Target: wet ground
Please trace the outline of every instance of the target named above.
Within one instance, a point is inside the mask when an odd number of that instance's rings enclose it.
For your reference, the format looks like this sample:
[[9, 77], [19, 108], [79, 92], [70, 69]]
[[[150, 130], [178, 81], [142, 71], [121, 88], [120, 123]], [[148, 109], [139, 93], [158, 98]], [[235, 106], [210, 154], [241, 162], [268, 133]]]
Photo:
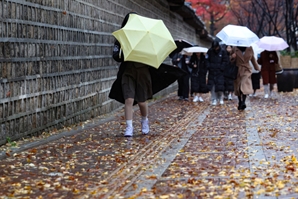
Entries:
[[18, 149], [5, 147], [5, 155], [0, 162], [0, 198], [218, 198], [298, 198], [298, 167], [297, 154], [298, 144], [297, 140], [298, 128], [298, 92], [284, 93], [276, 93], [269, 99], [264, 99], [260, 90], [256, 97], [249, 97], [247, 101], [247, 109], [243, 111], [237, 111], [237, 99], [226, 101], [224, 105], [211, 106], [209, 100], [209, 93], [202, 96], [206, 101], [196, 103], [177, 100], [175, 93], [165, 98], [150, 102], [150, 134], [145, 136], [140, 133], [139, 110], [135, 109], [134, 130], [134, 135], [131, 139], [123, 137], [125, 126], [122, 109], [104, 118], [91, 121], [83, 127], [70, 130], [55, 136], [60, 139], [43, 138], [37, 139], [33, 142], [20, 144]]

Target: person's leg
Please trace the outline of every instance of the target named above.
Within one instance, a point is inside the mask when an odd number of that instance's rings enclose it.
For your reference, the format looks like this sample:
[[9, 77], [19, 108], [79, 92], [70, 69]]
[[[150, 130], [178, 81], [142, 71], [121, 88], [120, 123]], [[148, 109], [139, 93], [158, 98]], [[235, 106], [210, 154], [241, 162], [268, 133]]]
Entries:
[[245, 101], [246, 99], [246, 95], [242, 94], [242, 101], [241, 108], [243, 111], [246, 107]]
[[228, 100], [232, 100], [233, 98], [233, 92], [229, 92], [228, 96]]
[[242, 92], [239, 88], [238, 102], [238, 110], [241, 110], [242, 100]]
[[269, 84], [265, 84], [267, 85], [264, 85], [264, 98], [268, 98], [269, 96]]
[[224, 99], [223, 101], [224, 98], [224, 95], [222, 91], [218, 91], [220, 92], [217, 92], [218, 100], [221, 105], [225, 104], [224, 103]]
[[224, 100], [228, 100], [229, 91], [228, 93], [228, 91], [224, 91], [223, 96]]
[[238, 110], [241, 110], [241, 106], [242, 102], [241, 100], [241, 96], [238, 96]]
[[256, 90], [258, 89], [254, 89], [253, 91], [253, 95], [255, 98], [256, 94]]
[[142, 120], [141, 118], [142, 133], [144, 134], [148, 134], [150, 129], [149, 128], [148, 112], [148, 106], [147, 102], [139, 102], [138, 104], [140, 109]]
[[272, 96], [272, 93], [274, 89], [274, 84], [270, 84], [269, 96]]
[[213, 85], [211, 91], [210, 90], [211, 94], [211, 97], [212, 105], [216, 105], [217, 103], [217, 95], [215, 91], [215, 85]]
[[139, 102], [138, 105], [140, 109], [141, 116], [144, 117], [148, 117], [148, 106], [147, 102]]
[[261, 73], [263, 82], [264, 90], [264, 98], [268, 98], [269, 96], [269, 71], [262, 71]]
[[133, 127], [132, 123], [133, 113], [133, 105], [134, 99], [132, 98], [127, 98], [125, 101], [124, 111], [125, 111], [126, 127], [125, 136], [127, 137], [131, 137], [133, 134]]

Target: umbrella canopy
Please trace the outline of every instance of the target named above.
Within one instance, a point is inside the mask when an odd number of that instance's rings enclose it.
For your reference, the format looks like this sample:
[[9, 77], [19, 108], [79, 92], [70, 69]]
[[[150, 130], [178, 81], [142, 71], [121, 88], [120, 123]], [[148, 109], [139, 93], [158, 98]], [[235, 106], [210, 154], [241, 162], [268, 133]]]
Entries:
[[199, 52], [206, 53], [208, 50], [208, 48], [196, 46], [192, 46], [194, 47], [184, 48], [182, 51], [182, 55], [185, 51], [185, 53], [201, 53]]
[[290, 46], [286, 43], [284, 39], [279, 37], [273, 36], [264, 36], [257, 42], [256, 43], [258, 46], [259, 47], [268, 51], [277, 51], [286, 49], [286, 48]]
[[169, 31], [165, 25], [162, 20], [154, 19], [145, 17], [135, 14], [131, 14], [125, 26], [119, 30], [112, 33], [115, 37], [120, 43], [123, 51], [124, 57], [124, 61], [133, 61], [143, 63], [149, 65], [153, 67], [158, 68], [161, 64], [172, 51], [176, 49], [176, 45]]
[[259, 47], [256, 43], [254, 43], [250, 46], [252, 47], [254, 52], [255, 58], [257, 58], [257, 54], [260, 54], [263, 50], [264, 52], [264, 49]]
[[[253, 48], [254, 54], [255, 59], [258, 59], [258, 54], [259, 54], [263, 51], [265, 50], [261, 48], [255, 43], [254, 43], [250, 46]], [[255, 73], [260, 72], [255, 70], [253, 65], [251, 61], [249, 63], [252, 69], [252, 72]], [[258, 64], [259, 68], [261, 69], [262, 66]]]
[[175, 39], [175, 43], [177, 47], [175, 50], [170, 53], [169, 57], [171, 58], [175, 55], [174, 54], [181, 52], [183, 49], [184, 48], [191, 47], [194, 45], [189, 42], [185, 40], [181, 39], [177, 39], [176, 41]]
[[233, 25], [230, 24], [226, 26], [216, 35], [219, 39], [221, 39], [224, 44], [234, 46], [238, 46], [247, 47], [251, 46], [252, 43], [259, 41], [259, 39], [257, 35], [249, 29], [247, 27], [243, 26]]

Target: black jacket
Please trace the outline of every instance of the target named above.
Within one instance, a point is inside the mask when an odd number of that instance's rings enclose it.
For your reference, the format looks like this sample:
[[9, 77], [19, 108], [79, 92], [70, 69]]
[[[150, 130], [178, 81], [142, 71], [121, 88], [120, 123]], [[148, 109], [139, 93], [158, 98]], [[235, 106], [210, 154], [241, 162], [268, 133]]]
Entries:
[[215, 85], [215, 92], [222, 91], [224, 91], [224, 71], [229, 60], [229, 58], [226, 51], [224, 49], [220, 48], [218, 52], [217, 52], [211, 48], [212, 49], [209, 49], [206, 55], [206, 65], [208, 72], [208, 86], [209, 90], [211, 90], [213, 85]]
[[[208, 87], [207, 86], [207, 79], [206, 74], [207, 76], [207, 70], [205, 62], [205, 58], [204, 54], [201, 54], [200, 59], [198, 59], [197, 55], [194, 54], [191, 58], [191, 64], [192, 68], [193, 68], [191, 75], [191, 92], [202, 93], [208, 93], [209, 91]], [[195, 65], [197, 65], [197, 67], [193, 67]]]

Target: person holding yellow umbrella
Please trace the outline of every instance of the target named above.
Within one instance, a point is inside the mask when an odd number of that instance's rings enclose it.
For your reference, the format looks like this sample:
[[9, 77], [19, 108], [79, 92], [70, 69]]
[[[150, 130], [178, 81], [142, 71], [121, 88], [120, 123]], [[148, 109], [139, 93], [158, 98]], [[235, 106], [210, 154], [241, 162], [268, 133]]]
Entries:
[[[124, 136], [129, 137], [133, 136], [133, 126], [132, 122], [133, 116], [133, 104], [135, 99], [138, 103], [141, 114], [142, 134], [149, 134], [148, 107], [146, 101], [147, 99], [152, 98], [152, 93], [151, 80], [149, 70], [149, 66], [145, 64], [131, 61], [127, 61], [125, 64], [125, 68], [121, 68], [122, 70], [122, 83], [121, 81], [122, 86], [123, 96], [125, 100], [125, 107], [124, 107], [126, 123], [126, 128]], [[120, 49], [121, 49], [120, 42], [116, 40], [114, 45], [113, 54], [113, 58], [117, 61], [123, 61], [124, 56]], [[130, 14], [134, 14], [129, 12], [125, 17], [122, 23], [121, 28], [125, 26], [129, 18]]]
[[[117, 62], [121, 62], [117, 76], [117, 78], [113, 84], [110, 92], [109, 97], [118, 101], [124, 103], [124, 108], [126, 124], [125, 137], [132, 137], [134, 132], [133, 123], [133, 105], [138, 104], [141, 115], [141, 128], [142, 134], [148, 134], [150, 129], [149, 127], [147, 99], [152, 99], [153, 94], [166, 87], [180, 77], [183, 73], [174, 67], [168, 67], [164, 65], [160, 67], [162, 62], [176, 47], [176, 46], [171, 36], [168, 42], [157, 36], [160, 35], [160, 30], [164, 27], [155, 27], [155, 24], [161, 24], [160, 20], [155, 20], [137, 15], [136, 13], [130, 12], [124, 18], [120, 30], [112, 32], [116, 39], [113, 50], [113, 57]], [[163, 77], [161, 76], [166, 75], [166, 80], [158, 84], [155, 83], [157, 79]], [[147, 35], [155, 31], [159, 31], [159, 34]], [[152, 53], [152, 49], [156, 49], [160, 51]], [[168, 45], [165, 50], [162, 46], [167, 44]], [[152, 42], [146, 40], [154, 38]], [[160, 46], [160, 50], [156, 44], [157, 42]], [[154, 30], [147, 30], [148, 27]], [[165, 34], [170, 34], [165, 31]]]

